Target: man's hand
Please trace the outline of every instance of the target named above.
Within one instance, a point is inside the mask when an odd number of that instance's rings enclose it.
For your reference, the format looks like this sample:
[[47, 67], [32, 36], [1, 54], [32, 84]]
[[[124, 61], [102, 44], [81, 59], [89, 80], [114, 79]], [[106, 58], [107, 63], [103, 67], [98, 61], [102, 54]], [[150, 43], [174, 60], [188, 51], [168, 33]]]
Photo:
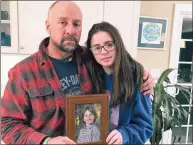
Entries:
[[119, 145], [123, 143], [123, 139], [121, 134], [118, 130], [114, 129], [108, 136], [106, 140], [107, 143], [110, 144], [119, 144]]
[[48, 140], [47, 144], [76, 144], [74, 141], [65, 136], [66, 137], [62, 136], [57, 136], [59, 137], [55, 137]]
[[151, 75], [147, 70], [144, 70], [143, 82], [142, 89], [141, 90], [144, 95], [151, 94], [153, 91], [154, 83], [155, 85], [154, 79]]

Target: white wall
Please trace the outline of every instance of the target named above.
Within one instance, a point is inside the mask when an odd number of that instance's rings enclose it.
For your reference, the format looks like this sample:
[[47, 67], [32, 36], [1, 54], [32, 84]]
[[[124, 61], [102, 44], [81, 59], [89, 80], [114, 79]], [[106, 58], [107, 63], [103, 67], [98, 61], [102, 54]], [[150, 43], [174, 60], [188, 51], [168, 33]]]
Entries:
[[127, 51], [132, 55], [130, 56], [136, 57], [137, 55], [137, 42], [138, 30], [140, 11], [140, 1], [105, 1], [104, 10], [104, 20], [112, 24], [117, 28], [120, 33]]

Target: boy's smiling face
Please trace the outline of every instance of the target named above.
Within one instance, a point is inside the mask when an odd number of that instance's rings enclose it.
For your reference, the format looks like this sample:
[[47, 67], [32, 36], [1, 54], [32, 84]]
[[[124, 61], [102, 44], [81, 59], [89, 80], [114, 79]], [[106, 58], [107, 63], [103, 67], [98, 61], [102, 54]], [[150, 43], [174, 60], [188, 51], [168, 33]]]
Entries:
[[88, 110], [87, 110], [84, 115], [84, 120], [87, 126], [88, 125], [92, 125], [94, 122], [94, 115]]

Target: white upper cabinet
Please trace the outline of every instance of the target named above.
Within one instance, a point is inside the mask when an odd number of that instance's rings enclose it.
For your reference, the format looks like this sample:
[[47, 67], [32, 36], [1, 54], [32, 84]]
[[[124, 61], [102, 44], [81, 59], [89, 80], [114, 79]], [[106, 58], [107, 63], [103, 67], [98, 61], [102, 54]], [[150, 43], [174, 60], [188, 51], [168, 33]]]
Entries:
[[[45, 20], [46, 22], [49, 7], [55, 2], [53, 1], [13, 1], [9, 2], [10, 8], [6, 8], [8, 4], [7, 5], [4, 0], [4, 5], [3, 7], [8, 10], [4, 10], [10, 12], [10, 20], [2, 20], [3, 24], [2, 25], [7, 34], [10, 34], [11, 40], [11, 44], [8, 48], [4, 46], [2, 49], [2, 53], [7, 53], [32, 54], [38, 50], [40, 42], [46, 37], [50, 35], [46, 32]], [[140, 11], [140, 1], [74, 1], [80, 8], [82, 12], [83, 16], [82, 33], [80, 43], [80, 45], [84, 45], [88, 35], [88, 32], [91, 28], [93, 24], [103, 21], [103, 20], [109, 22], [119, 29], [120, 32], [127, 49], [131, 55], [135, 57], [136, 55], [137, 42], [138, 26]]]
[[[48, 36], [47, 32], [46, 31], [45, 23], [47, 16], [48, 10], [50, 6], [54, 1], [18, 1], [19, 15], [19, 45], [20, 53], [25, 54], [31, 54], [37, 51], [41, 40]], [[103, 12], [103, 1], [75, 1], [78, 5], [82, 11], [83, 15], [83, 21], [82, 34], [80, 42], [81, 46], [84, 42], [85, 43], [89, 29], [90, 29], [93, 23], [99, 22], [102, 20]]]
[[48, 36], [48, 34], [46, 30], [45, 22], [47, 17], [48, 11], [49, 8], [54, 1], [18, 1], [18, 6], [19, 26], [19, 50], [21, 54], [31, 54], [37, 51], [38, 51], [39, 45], [42, 40], [46, 37]]

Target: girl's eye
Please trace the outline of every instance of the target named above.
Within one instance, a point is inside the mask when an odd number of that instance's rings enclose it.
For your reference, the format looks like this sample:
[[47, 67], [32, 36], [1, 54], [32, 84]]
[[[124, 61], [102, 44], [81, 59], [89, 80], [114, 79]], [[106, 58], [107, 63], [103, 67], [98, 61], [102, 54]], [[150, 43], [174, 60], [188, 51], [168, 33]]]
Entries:
[[111, 43], [107, 43], [107, 44], [108, 47], [112, 47], [114, 45]]
[[100, 46], [96, 47], [93, 49], [100, 50], [100, 47], [98, 47]]

